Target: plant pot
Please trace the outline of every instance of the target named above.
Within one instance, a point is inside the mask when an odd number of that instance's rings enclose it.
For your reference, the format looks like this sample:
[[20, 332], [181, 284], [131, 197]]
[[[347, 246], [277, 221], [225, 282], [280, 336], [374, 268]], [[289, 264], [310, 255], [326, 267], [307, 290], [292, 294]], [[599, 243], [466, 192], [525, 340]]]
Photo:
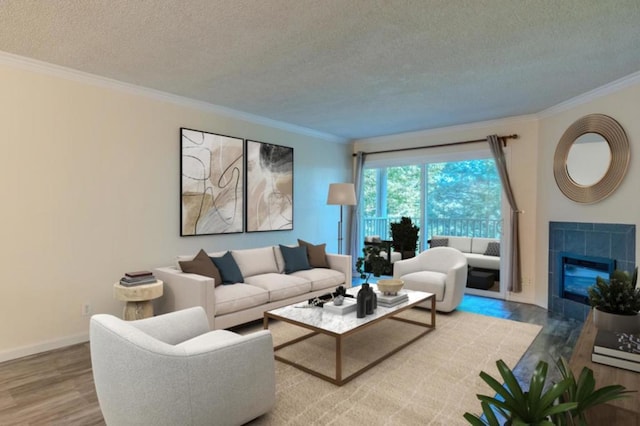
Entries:
[[640, 333], [640, 315], [625, 315], [613, 314], [602, 311], [597, 308], [594, 308], [593, 313], [593, 317], [594, 325], [599, 329], [617, 332], [632, 333]]

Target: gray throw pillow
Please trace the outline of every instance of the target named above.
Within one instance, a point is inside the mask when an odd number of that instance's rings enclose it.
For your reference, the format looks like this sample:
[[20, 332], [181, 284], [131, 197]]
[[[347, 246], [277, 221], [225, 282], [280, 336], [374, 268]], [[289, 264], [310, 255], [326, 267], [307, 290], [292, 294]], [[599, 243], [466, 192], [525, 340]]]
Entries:
[[490, 256], [494, 256], [499, 257], [500, 255], [500, 243], [498, 242], [489, 242], [485, 251], [484, 255]]
[[431, 248], [436, 247], [448, 247], [449, 238], [437, 238], [435, 239], [431, 239], [430, 242], [430, 246]]
[[240, 270], [236, 262], [231, 253], [232, 252], [227, 251], [222, 257], [211, 257], [211, 259], [216, 266], [220, 272], [222, 279], [222, 284], [228, 285], [229, 284], [242, 283], [244, 279]]
[[311, 266], [309, 265], [306, 246], [291, 247], [280, 245], [281, 252], [283, 256], [285, 264], [285, 273], [288, 274], [298, 271], [311, 269]]

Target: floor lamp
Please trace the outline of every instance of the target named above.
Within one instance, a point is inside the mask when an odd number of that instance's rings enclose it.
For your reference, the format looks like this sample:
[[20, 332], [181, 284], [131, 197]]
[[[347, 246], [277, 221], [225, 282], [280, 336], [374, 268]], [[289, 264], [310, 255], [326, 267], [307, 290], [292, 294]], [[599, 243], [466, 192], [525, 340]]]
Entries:
[[343, 238], [342, 234], [343, 222], [343, 205], [352, 206], [357, 204], [355, 192], [354, 184], [350, 183], [330, 183], [327, 201], [327, 205], [340, 205], [340, 219], [338, 223], [338, 254], [342, 254], [342, 246]]

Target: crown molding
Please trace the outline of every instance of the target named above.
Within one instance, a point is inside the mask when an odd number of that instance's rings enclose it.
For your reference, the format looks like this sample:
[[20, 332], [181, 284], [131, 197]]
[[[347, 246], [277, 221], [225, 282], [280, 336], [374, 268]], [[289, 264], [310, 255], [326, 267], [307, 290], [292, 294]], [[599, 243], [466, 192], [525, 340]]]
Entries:
[[536, 114], [539, 119], [546, 118], [600, 98], [640, 83], [640, 71], [638, 71], [592, 90], [565, 101], [541, 111]]
[[350, 139], [319, 131], [275, 120], [221, 106], [128, 83], [89, 73], [13, 54], [0, 50], [0, 64], [61, 78], [108, 89], [120, 91], [153, 99], [217, 114], [230, 118], [249, 122], [320, 139], [331, 142], [347, 144]]

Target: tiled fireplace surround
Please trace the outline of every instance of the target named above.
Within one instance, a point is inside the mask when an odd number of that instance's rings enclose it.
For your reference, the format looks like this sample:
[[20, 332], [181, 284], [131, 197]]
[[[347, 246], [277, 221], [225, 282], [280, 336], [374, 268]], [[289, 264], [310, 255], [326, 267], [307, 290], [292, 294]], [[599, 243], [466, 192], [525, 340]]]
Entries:
[[548, 275], [549, 291], [548, 307], [551, 312], [562, 314], [566, 317], [582, 320], [586, 318], [590, 310], [589, 306], [575, 301], [561, 298], [560, 294], [561, 278], [562, 271], [558, 254], [563, 251], [579, 255], [609, 258], [615, 259], [617, 269], [631, 271], [635, 268], [636, 238], [636, 225], [622, 224], [568, 222], [549, 222], [549, 271]]

